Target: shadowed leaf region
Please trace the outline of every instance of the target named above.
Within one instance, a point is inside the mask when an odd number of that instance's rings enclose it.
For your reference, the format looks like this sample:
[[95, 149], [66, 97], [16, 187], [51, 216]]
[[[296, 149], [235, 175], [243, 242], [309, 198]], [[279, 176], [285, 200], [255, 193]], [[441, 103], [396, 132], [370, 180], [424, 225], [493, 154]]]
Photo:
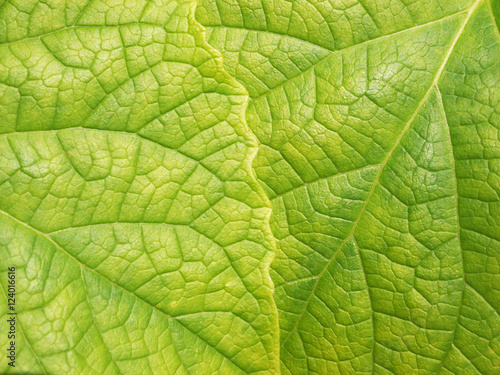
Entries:
[[500, 258], [500, 134], [500, 45], [498, 1], [313, 1], [233, 1], [203, 0], [197, 10], [197, 18], [207, 29], [208, 42], [223, 53], [225, 68], [245, 86], [251, 98], [245, 118], [261, 144], [253, 166], [273, 206], [271, 225], [278, 248], [271, 272], [276, 289], [274, 297], [279, 311], [282, 374], [496, 374], [500, 368], [499, 266]]

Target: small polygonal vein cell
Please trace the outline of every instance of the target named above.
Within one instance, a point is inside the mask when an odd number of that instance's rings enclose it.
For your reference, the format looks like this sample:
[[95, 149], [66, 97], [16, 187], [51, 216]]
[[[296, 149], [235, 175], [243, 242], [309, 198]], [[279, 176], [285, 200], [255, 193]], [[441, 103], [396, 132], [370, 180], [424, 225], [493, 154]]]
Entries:
[[[244, 112], [248, 98], [243, 88], [223, 70], [219, 54], [204, 41], [201, 26], [194, 20], [195, 1], [74, 0], [60, 3], [6, 1], [0, 7], [0, 110], [3, 120], [0, 129], [0, 260], [2, 276], [11, 265], [17, 267], [19, 327], [24, 332], [18, 347], [22, 371], [56, 374], [140, 374], [278, 373], [279, 369], [278, 322], [268, 269], [273, 255], [273, 240], [269, 225], [270, 203], [250, 168], [258, 144], [245, 123]], [[2, 361], [0, 372], [9, 370]]]
[[500, 154], [499, 79], [500, 35], [498, 31], [499, 1], [427, 2], [352, 1], [348, 5], [334, 1], [228, 3], [206, 0], [198, 7], [197, 17], [208, 29], [208, 42], [223, 52], [225, 68], [245, 86], [252, 97], [246, 116], [249, 126], [261, 143], [253, 167], [273, 205], [271, 227], [277, 242], [277, 253], [271, 269], [280, 321], [282, 374], [345, 374], [362, 373], [395, 374], [497, 373], [500, 367], [499, 245], [500, 190], [499, 165]]

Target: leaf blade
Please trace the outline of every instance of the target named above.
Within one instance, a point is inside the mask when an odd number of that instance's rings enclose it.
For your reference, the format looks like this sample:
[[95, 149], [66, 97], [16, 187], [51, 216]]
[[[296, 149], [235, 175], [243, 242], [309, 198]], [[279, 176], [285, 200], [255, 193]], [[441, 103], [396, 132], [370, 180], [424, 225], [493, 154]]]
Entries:
[[[248, 86], [253, 98], [247, 112], [247, 121], [262, 144], [254, 164], [257, 174], [273, 204], [273, 230], [279, 247], [271, 275], [277, 287], [275, 296], [280, 312], [282, 373], [399, 373], [416, 371], [420, 373], [461, 372], [448, 353], [461, 356], [460, 365], [472, 372], [493, 373], [498, 367], [498, 355], [494, 354], [499, 336], [486, 325], [496, 326], [498, 310], [479, 301], [486, 323], [479, 328], [480, 315], [469, 296], [473, 295], [465, 285], [469, 270], [473, 269], [486, 295], [493, 295], [496, 271], [493, 266], [498, 249], [495, 241], [474, 239], [472, 254], [484, 254], [486, 247], [491, 248], [488, 256], [461, 258], [459, 248], [465, 232], [461, 227], [465, 211], [472, 220], [474, 209], [486, 218], [468, 226], [485, 230], [494, 238], [497, 195], [493, 186], [497, 186], [493, 156], [478, 169], [484, 154], [477, 148], [476, 161], [464, 160], [465, 169], [454, 161], [458, 148], [465, 154], [472, 153], [476, 144], [486, 141], [485, 151], [492, 156], [500, 146], [496, 135], [496, 92], [491, 90], [498, 76], [494, 62], [499, 39], [492, 36], [495, 31], [495, 16], [485, 17], [489, 2], [462, 3], [458, 14], [449, 13], [440, 22], [438, 14], [425, 13], [435, 5], [412, 4], [426, 11], [419, 13], [434, 20], [426, 24], [422, 17], [403, 49], [408, 48], [422, 30], [463, 16], [458, 24], [443, 27], [454, 32], [442, 55], [416, 57], [409, 71], [440, 61], [431, 74], [431, 79], [420, 77], [416, 89], [407, 91], [419, 96], [402, 99], [408, 77], [394, 66], [387, 67], [392, 54], [386, 45], [405, 34], [404, 27], [394, 35], [382, 36], [336, 49], [328, 36], [314, 34], [323, 29], [314, 26], [308, 36], [313, 44], [326, 43], [334, 52], [311, 67], [305, 56], [303, 72], [270, 88], [256, 90], [262, 69], [241, 56], [236, 58], [222, 31], [211, 34], [210, 41], [228, 57], [226, 64], [235, 77]], [[349, 343], [343, 349], [334, 349], [331, 343], [342, 342], [344, 337], [335, 321], [335, 307], [325, 305], [308, 311], [316, 289], [329, 266], [334, 266], [340, 253], [325, 257], [325, 249], [339, 249], [350, 240], [351, 234], [359, 244], [360, 258], [367, 281], [373, 313], [372, 360], [361, 360], [365, 353], [344, 362], [339, 359], [342, 353], [350, 353]], [[336, 196], [331, 191], [318, 189], [305, 195], [294, 194], [304, 186], [308, 188], [337, 175], [366, 166], [378, 167], [377, 177], [352, 230], [341, 237], [340, 246], [331, 234], [343, 227], [339, 207], [341, 203], [331, 203], [331, 221], [315, 218], [322, 215], [321, 203]], [[434, 253], [439, 240], [449, 247], [450, 270], [435, 263], [433, 272], [420, 270], [420, 285], [401, 292], [406, 279], [412, 279], [398, 263], [413, 262], [402, 258], [412, 245], [393, 239], [398, 229], [418, 239], [414, 250], [426, 244]], [[272, 17], [256, 24], [247, 12], [247, 5], [240, 4], [223, 11], [206, 1], [198, 11], [198, 18], [209, 28], [240, 28], [257, 33], [276, 32], [279, 28]], [[398, 137], [366, 132], [366, 126], [347, 128], [349, 115], [373, 123], [377, 107], [385, 109], [387, 114], [382, 130], [405, 118]], [[467, 163], [479, 163], [473, 169], [480, 172], [477, 182], [468, 182], [469, 186], [482, 186], [489, 203], [462, 203], [460, 173], [472, 176]], [[486, 114], [490, 115], [488, 131], [482, 124], [480, 136], [472, 133], [474, 144], [468, 143], [463, 124], [484, 123]], [[302, 336], [295, 332], [306, 313], [318, 317], [333, 314], [329, 321], [314, 330], [314, 318], [302, 327]], [[438, 288], [440, 273], [451, 295], [419, 293], [426, 277], [429, 289]], [[413, 200], [429, 199], [427, 215], [418, 203], [406, 219], [405, 207], [414, 194]], [[413, 308], [422, 309], [421, 314], [429, 314], [429, 323], [423, 323], [419, 312], [396, 318]], [[275, 5], [263, 4], [254, 8], [252, 16], [260, 20], [258, 8], [264, 14]], [[287, 242], [292, 228], [299, 225], [303, 228], [292, 244]], [[242, 36], [238, 44], [244, 51], [259, 51], [257, 43], [248, 48]], [[424, 229], [429, 219], [447, 229], [441, 234], [437, 228]], [[408, 181], [419, 179], [428, 192], [419, 193], [423, 187], [416, 184], [405, 187]], [[288, 205], [280, 202], [289, 190], [295, 195]], [[436, 298], [441, 298], [449, 308], [438, 312]], [[398, 172], [393, 159], [406, 153]], [[346, 299], [340, 296], [330, 296], [329, 302], [339, 304]], [[360, 333], [351, 337], [353, 348], [364, 336]], [[485, 43], [475, 48], [474, 37], [485, 38]], [[295, 37], [300, 27], [291, 32], [285, 28], [282, 34]], [[393, 26], [382, 10], [376, 16]], [[407, 106], [400, 113], [394, 104], [400, 102]], [[422, 120], [435, 132], [422, 131]], [[482, 336], [475, 347], [464, 344]], [[447, 239], [445, 232], [454, 233], [452, 246]], [[382, 143], [365, 146], [381, 135]], [[480, 115], [475, 101], [481, 103], [485, 115]], [[398, 301], [390, 299], [399, 293], [407, 294]], [[466, 271], [453, 267], [451, 263], [462, 264]], [[268, 58], [263, 42], [262, 62]], [[369, 74], [363, 75], [372, 63], [375, 68]], [[376, 150], [390, 138], [391, 145]], [[319, 203], [312, 209], [310, 202], [314, 197]], [[365, 45], [369, 51], [364, 55], [358, 53]], [[385, 224], [377, 224], [377, 217], [384, 218]], [[446, 179], [439, 172], [443, 167], [447, 172]], [[456, 171], [459, 189], [453, 183]], [[371, 212], [377, 205], [379, 210], [376, 216]], [[329, 288], [336, 288], [335, 281], [330, 281]], [[457, 125], [449, 125], [450, 115]], [[380, 190], [383, 182], [389, 190]], [[440, 192], [439, 184], [448, 186]], [[299, 59], [292, 53], [289, 59]], [[442, 91], [444, 107], [440, 104]], [[385, 217], [383, 211], [393, 212]], [[377, 255], [384, 261], [379, 265]], [[457, 350], [455, 342], [463, 346]]]
[[[1, 131], [0, 209], [9, 225], [1, 228], [3, 275], [7, 266], [16, 265], [19, 280], [30, 278], [37, 267], [45, 271], [31, 284], [26, 282], [18, 288], [21, 325], [29, 327], [29, 337], [41, 365], [50, 373], [160, 373], [215, 373], [277, 373], [279, 364], [277, 333], [277, 317], [268, 270], [273, 251], [269, 222], [270, 205], [253, 175], [250, 165], [256, 151], [256, 141], [244, 122], [247, 93], [223, 70], [218, 53], [205, 43], [200, 25], [194, 20], [194, 1], [128, 2], [109, 3], [99, 0], [59, 4], [53, 14], [42, 9], [43, 4], [5, 4], [0, 17], [5, 21], [26, 14], [31, 24], [39, 14], [46, 15], [37, 27], [8, 25], [0, 46], [1, 106], [7, 120]], [[30, 306], [30, 294], [51, 293], [51, 279], [68, 283], [60, 287], [64, 296]], [[26, 239], [23, 252], [9, 245], [13, 240], [6, 227], [21, 227]], [[43, 345], [43, 333], [49, 337], [49, 345]], [[43, 245], [31, 247], [28, 238]], [[58, 333], [66, 320], [68, 328]]]

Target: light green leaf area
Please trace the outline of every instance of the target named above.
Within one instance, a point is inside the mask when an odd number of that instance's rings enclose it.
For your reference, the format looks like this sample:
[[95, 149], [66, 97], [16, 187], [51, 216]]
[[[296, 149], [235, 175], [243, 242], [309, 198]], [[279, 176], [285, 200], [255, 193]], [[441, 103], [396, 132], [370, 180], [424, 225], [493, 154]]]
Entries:
[[132, 1], [82, 0], [49, 2], [8, 0], [0, 5], [0, 219], [1, 332], [7, 333], [7, 267], [16, 267], [17, 361], [15, 369], [6, 365], [5, 354], [7, 334], [0, 335], [0, 345], [3, 350], [0, 373], [95, 374], [273, 374], [279, 371], [278, 320], [269, 269], [273, 254], [273, 237], [269, 226], [270, 204], [250, 168], [258, 145], [243, 119], [248, 98], [244, 89], [223, 70], [220, 55], [205, 43], [201, 27], [194, 18], [196, 1]]
[[261, 144], [253, 166], [272, 203], [273, 215], [271, 224], [278, 248], [271, 273], [276, 288], [275, 299], [279, 310], [282, 374], [498, 374], [500, 370], [500, 66], [499, 1], [312, 1], [230, 1], [204, 0], [197, 11], [197, 18], [207, 27], [209, 42], [223, 53], [225, 68], [247, 87], [251, 97], [246, 117], [249, 125]]

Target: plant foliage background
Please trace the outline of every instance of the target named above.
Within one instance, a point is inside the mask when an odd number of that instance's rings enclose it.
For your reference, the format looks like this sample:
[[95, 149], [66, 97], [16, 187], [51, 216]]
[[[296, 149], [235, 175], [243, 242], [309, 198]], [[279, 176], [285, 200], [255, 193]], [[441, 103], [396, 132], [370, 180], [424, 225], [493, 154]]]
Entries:
[[[418, 1], [208, 0], [107, 0], [39, 1], [1, 0], [0, 11], [0, 282], [6, 299], [7, 266], [17, 268], [18, 356], [15, 370], [1, 362], [0, 371], [57, 374], [159, 373], [224, 374], [497, 374], [500, 370], [500, 1], [496, 0]], [[5, 300], [0, 306], [2, 332], [7, 332]]]

